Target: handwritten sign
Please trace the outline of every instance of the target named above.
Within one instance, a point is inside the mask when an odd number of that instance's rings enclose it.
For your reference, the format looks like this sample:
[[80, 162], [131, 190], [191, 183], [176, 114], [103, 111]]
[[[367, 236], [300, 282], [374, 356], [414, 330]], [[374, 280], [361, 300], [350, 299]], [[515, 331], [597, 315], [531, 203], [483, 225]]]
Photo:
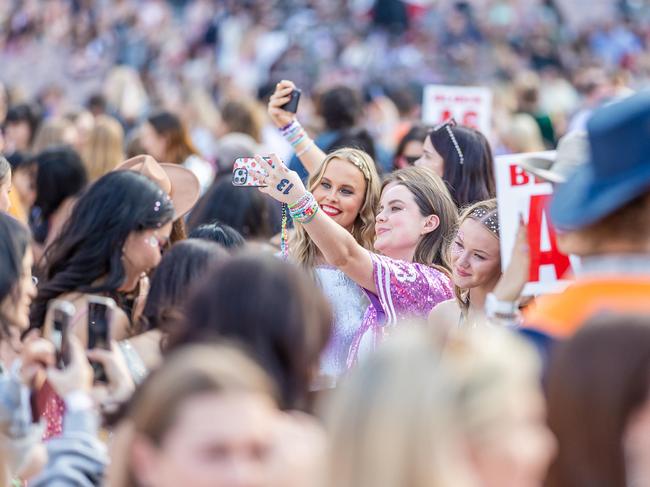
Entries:
[[495, 170], [500, 227], [500, 237], [502, 268], [506, 268], [510, 260], [520, 218], [527, 224], [530, 249], [531, 265], [529, 281], [524, 290], [526, 296], [559, 291], [567, 285], [566, 276], [573, 273], [573, 265], [570, 257], [560, 252], [557, 246], [556, 233], [548, 214], [548, 207], [553, 191], [553, 184], [537, 178], [520, 167], [518, 163], [523, 157], [538, 156], [555, 157], [555, 151], [499, 156], [495, 158]]
[[424, 90], [423, 107], [422, 111], [424, 123], [435, 126], [453, 117], [458, 124], [474, 128], [480, 131], [489, 138], [491, 127], [492, 105], [492, 93], [488, 88], [482, 87], [449, 86], [441, 85], [427, 85]]

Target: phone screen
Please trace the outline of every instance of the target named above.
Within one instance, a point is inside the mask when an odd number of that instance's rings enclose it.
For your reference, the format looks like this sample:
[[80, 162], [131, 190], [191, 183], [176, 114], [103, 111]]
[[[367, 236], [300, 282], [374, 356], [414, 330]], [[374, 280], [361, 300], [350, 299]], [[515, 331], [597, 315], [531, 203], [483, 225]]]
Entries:
[[56, 355], [56, 364], [57, 368], [62, 369], [69, 364], [70, 360], [69, 329], [76, 310], [73, 304], [67, 301], [61, 300], [53, 300], [49, 306], [51, 310], [53, 324], [50, 338], [55, 347]]
[[[108, 350], [110, 349], [110, 323], [112, 307], [109, 303], [113, 301], [103, 298], [94, 300], [90, 298], [88, 304], [88, 349], [93, 349], [98, 348]], [[96, 381], [106, 382], [107, 380], [103, 366], [96, 362], [90, 362], [93, 368]]]
[[52, 341], [54, 344], [56, 352], [56, 364], [57, 368], [62, 369], [69, 364], [70, 358], [70, 353], [68, 341], [68, 331], [70, 320], [70, 316], [64, 311], [56, 308], [53, 313], [53, 322]]

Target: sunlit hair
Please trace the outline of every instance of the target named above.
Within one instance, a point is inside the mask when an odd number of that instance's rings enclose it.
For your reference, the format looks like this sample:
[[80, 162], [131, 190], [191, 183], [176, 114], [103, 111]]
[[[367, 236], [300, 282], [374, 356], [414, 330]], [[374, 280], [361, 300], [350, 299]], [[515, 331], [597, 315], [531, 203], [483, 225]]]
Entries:
[[[309, 182], [309, 189], [312, 193], [320, 184], [330, 162], [334, 159], [340, 159], [348, 162], [358, 168], [362, 173], [366, 182], [366, 186], [363, 204], [353, 224], [351, 233], [359, 245], [372, 251], [375, 237], [375, 210], [379, 204], [380, 188], [380, 179], [374, 161], [366, 152], [352, 148], [341, 148], [331, 153], [324, 159], [318, 172], [313, 175]], [[293, 258], [299, 263], [307, 267], [313, 267], [319, 252], [318, 248], [301, 225], [297, 224], [294, 238], [291, 243]]]
[[503, 431], [511, 420], [508, 404], [526, 395], [527, 390], [538, 394], [541, 402], [542, 394], [539, 379], [541, 372], [541, 363], [538, 355], [532, 346], [514, 332], [504, 329], [484, 326], [474, 329], [457, 329], [447, 336], [440, 366], [446, 373], [455, 390], [455, 398], [454, 411], [470, 448], [479, 450], [490, 449], [502, 439]]
[[436, 229], [424, 235], [419, 242], [415, 250], [413, 261], [422, 264], [436, 266], [448, 271], [450, 267], [445, 249], [450, 233], [454, 231], [458, 216], [458, 211], [444, 182], [433, 170], [422, 167], [407, 167], [394, 172], [385, 179], [382, 188], [382, 192], [390, 184], [398, 184], [407, 188], [413, 196], [422, 216], [436, 215], [440, 222]]
[[68, 119], [59, 117], [55, 117], [44, 121], [39, 127], [36, 133], [31, 153], [36, 154], [51, 147], [71, 143], [70, 136], [70, 132], [76, 130], [74, 124]]
[[110, 116], [104, 115], [96, 117], [94, 126], [88, 136], [88, 139], [82, 152], [83, 161], [87, 168], [90, 181], [92, 182], [111, 171], [124, 160], [124, 132], [122, 127], [116, 119]]
[[467, 469], [461, 444], [460, 426], [455, 420], [453, 388], [440, 365], [440, 350], [422, 325], [412, 324], [398, 330], [371, 356], [345, 378], [325, 406], [325, 421], [331, 443], [326, 485], [341, 487], [425, 487], [446, 486], [463, 487], [468, 486]]
[[[487, 231], [496, 238], [499, 239], [497, 201], [495, 198], [475, 203], [463, 209], [460, 216], [456, 227], [447, 244], [447, 259], [451, 262], [451, 250], [456, 236], [461, 226], [466, 220], [471, 219], [482, 223]], [[465, 317], [470, 305], [469, 298], [469, 289], [463, 289], [453, 284], [455, 298], [459, 306], [464, 317]], [[493, 231], [494, 222], [497, 222], [497, 232]]]
[[[197, 345], [184, 348], [166, 359], [163, 365], [149, 376], [132, 398], [127, 413], [133, 429], [133, 439], [138, 437], [151, 443], [154, 447], [162, 448], [167, 435], [173, 430], [179, 413], [186, 403], [197, 396], [213, 395], [222, 396], [242, 394], [267, 398], [270, 404], [276, 403], [277, 394], [270, 379], [259, 366], [237, 349], [226, 345]], [[142, 485], [138, 480], [131, 455], [131, 448], [127, 448], [117, 459], [119, 464], [126, 466], [126, 472], [120, 472], [115, 484], [126, 487]]]

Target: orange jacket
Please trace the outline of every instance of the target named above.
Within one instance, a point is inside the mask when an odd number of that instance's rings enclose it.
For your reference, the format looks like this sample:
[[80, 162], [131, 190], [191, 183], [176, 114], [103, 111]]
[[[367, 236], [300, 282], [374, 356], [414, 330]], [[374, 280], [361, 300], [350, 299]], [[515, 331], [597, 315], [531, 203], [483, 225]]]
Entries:
[[594, 277], [580, 279], [559, 294], [543, 296], [537, 299], [535, 303], [527, 309], [524, 315], [525, 327], [535, 329], [557, 338], [565, 338], [570, 336], [579, 329], [585, 320], [601, 312], [642, 313], [650, 313], [650, 276], [611, 276], [598, 278]]

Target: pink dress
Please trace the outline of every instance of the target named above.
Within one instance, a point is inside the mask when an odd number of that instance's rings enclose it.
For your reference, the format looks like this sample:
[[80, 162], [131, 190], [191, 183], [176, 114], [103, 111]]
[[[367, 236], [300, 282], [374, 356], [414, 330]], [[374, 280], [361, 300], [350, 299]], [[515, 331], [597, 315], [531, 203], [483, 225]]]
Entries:
[[373, 277], [377, 291], [377, 295], [366, 290], [370, 303], [364, 315], [362, 323], [352, 342], [347, 362], [348, 368], [356, 364], [360, 353], [364, 355], [377, 347], [384, 337], [388, 327], [393, 326], [401, 319], [412, 317], [427, 317], [429, 313], [436, 305], [453, 297], [451, 280], [442, 272], [427, 265], [392, 259], [388, 257], [370, 253], [373, 264]]

